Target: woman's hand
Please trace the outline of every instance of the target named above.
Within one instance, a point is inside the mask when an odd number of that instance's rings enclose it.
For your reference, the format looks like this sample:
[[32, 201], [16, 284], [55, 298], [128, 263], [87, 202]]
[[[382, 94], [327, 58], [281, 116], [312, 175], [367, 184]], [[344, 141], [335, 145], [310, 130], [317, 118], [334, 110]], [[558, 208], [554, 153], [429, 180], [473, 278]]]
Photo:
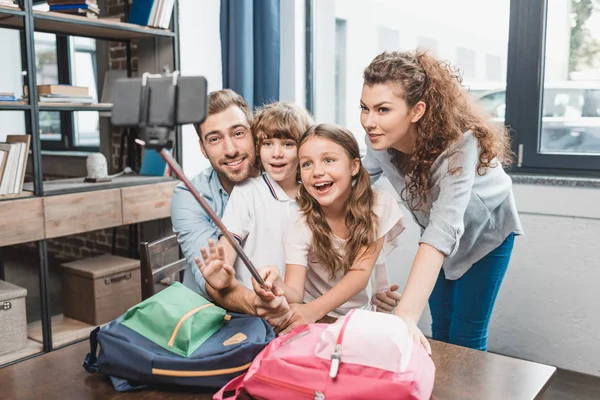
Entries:
[[372, 303], [377, 306], [376, 311], [378, 312], [391, 313], [398, 304], [401, 298], [401, 294], [396, 292], [400, 286], [397, 284], [392, 284], [388, 291], [377, 293], [373, 299], [372, 298]]
[[429, 342], [418, 327], [417, 325], [417, 321], [415, 321], [398, 313], [396, 313], [397, 316], [400, 317], [407, 326], [410, 335], [414, 341], [419, 342], [423, 345], [428, 354], [431, 356], [432, 351], [431, 350], [431, 346]]
[[282, 296], [285, 292], [280, 288], [284, 285], [278, 268], [274, 266], [267, 266], [257, 270], [265, 282], [265, 286], [267, 290], [258, 284], [258, 282], [252, 277], [252, 285], [255, 292], [260, 299], [266, 302], [269, 302], [273, 300], [278, 296]]
[[295, 303], [290, 305], [290, 311], [291, 317], [288, 324], [278, 335], [283, 335], [288, 333], [298, 326], [306, 324], [315, 323], [319, 318], [313, 310], [310, 304], [299, 304]]
[[195, 261], [207, 283], [216, 290], [221, 290], [230, 286], [235, 276], [235, 272], [233, 268], [224, 262], [224, 248], [220, 245], [215, 245], [214, 240], [210, 239], [208, 243], [209, 249], [208, 254], [204, 247], [200, 249], [204, 263], [196, 256]]

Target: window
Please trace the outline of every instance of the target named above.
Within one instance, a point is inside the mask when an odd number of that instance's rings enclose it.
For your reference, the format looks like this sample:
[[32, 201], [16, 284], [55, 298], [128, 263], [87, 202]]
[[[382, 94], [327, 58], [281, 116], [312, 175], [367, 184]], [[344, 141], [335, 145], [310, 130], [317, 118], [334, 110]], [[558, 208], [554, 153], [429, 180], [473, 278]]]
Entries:
[[460, 66], [460, 68], [463, 79], [471, 79], [476, 77], [476, 55], [474, 51], [466, 48], [461, 47], [457, 47], [456, 64]]
[[[506, 94], [506, 122], [515, 131], [514, 150], [518, 155], [517, 170], [525, 172], [538, 172], [577, 175], [597, 175], [600, 167], [600, 78], [600, 12], [594, 1], [586, 0], [536, 0], [530, 1], [520, 0], [515, 2], [516, 9], [513, 14], [519, 17], [512, 24], [513, 34], [522, 40], [515, 40], [510, 52], [513, 64], [508, 67]], [[541, 61], [536, 54], [545, 55]]]
[[[56, 35], [47, 33], [34, 32], [36, 55], [36, 69], [37, 73], [36, 78], [38, 85], [49, 84], [59, 84], [58, 72], [57, 55]], [[40, 111], [39, 116], [39, 124], [40, 136], [43, 141], [61, 142], [62, 138], [61, 120], [59, 112]]]
[[[63, 83], [67, 81], [76, 86], [88, 87], [90, 94], [96, 103], [98, 95], [96, 80], [97, 75], [96, 56], [96, 45], [94, 39], [75, 37], [61, 38], [62, 42], [57, 43], [57, 36], [53, 34], [35, 32], [35, 39], [37, 78], [37, 85]], [[60, 112], [40, 111], [40, 130], [43, 148], [55, 150], [95, 150], [99, 148], [99, 113], [94, 111], [64, 112]], [[60, 79], [61, 69], [68, 67], [72, 75]], [[65, 51], [60, 54], [67, 54], [66, 60], [57, 60], [60, 46], [64, 47]], [[61, 67], [61, 62], [66, 62], [69, 64]]]
[[538, 151], [543, 154], [591, 154], [600, 155], [600, 106], [597, 102], [600, 89], [600, 32], [597, 28], [600, 24], [600, 10], [594, 7], [595, 1], [572, 1], [561, 4], [557, 2], [549, 2], [547, 17], [546, 63], [542, 104], [543, 109]]
[[[97, 72], [96, 59], [96, 45], [95, 40], [87, 38], [75, 37], [71, 37], [71, 52], [72, 76], [71, 78], [73, 85], [79, 86], [88, 87], [90, 96], [93, 97], [94, 101], [98, 103], [98, 93], [96, 81]], [[74, 112], [74, 137], [73, 141], [75, 147], [99, 147], [100, 143], [99, 138], [99, 112], [90, 111]]]
[[335, 40], [335, 97], [336, 101], [335, 106], [335, 123], [342, 125], [345, 125], [346, 121], [346, 97], [345, 93], [346, 69], [346, 53], [347, 49], [346, 38], [346, 21], [342, 19], [336, 19]]
[[434, 39], [419, 36], [417, 39], [417, 44], [416, 48], [420, 50], [426, 51], [430, 51], [433, 54], [437, 56], [438, 52], [438, 42]]
[[[403, 2], [392, 0], [375, 0], [367, 2], [360, 0], [342, 0], [324, 1], [312, 0], [314, 37], [313, 51], [308, 58], [313, 60], [314, 82], [312, 88], [314, 95], [313, 111], [316, 122], [332, 123], [337, 122], [348, 128], [357, 138], [363, 152], [366, 148], [363, 129], [360, 123], [359, 101], [361, 96], [363, 71], [375, 56], [384, 51], [400, 51], [413, 50], [418, 47], [432, 51], [440, 58], [449, 61], [465, 72], [464, 84], [471, 88], [476, 88], [482, 93], [505, 88], [504, 78], [506, 69], [510, 1], [482, 2], [478, 0], [458, 0], [451, 2], [428, 0], [421, 2]], [[501, 63], [495, 66], [497, 78], [489, 80], [483, 64], [487, 54], [493, 56]], [[483, 67], [477, 69], [480, 59]]]
[[503, 79], [502, 72], [502, 66], [503, 62], [501, 57], [496, 55], [486, 54], [486, 79], [492, 81], [499, 81]]
[[395, 51], [399, 49], [400, 43], [400, 36], [398, 31], [384, 26], [378, 26], [378, 46], [379, 50], [378, 53], [381, 53], [385, 51]]

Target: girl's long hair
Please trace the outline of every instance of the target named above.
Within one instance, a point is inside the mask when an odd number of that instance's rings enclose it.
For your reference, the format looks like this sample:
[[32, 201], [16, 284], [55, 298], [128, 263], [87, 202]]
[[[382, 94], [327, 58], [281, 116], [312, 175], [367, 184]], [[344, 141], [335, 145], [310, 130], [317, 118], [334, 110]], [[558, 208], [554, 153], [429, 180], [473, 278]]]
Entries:
[[[372, 250], [371, 246], [375, 240], [377, 225], [377, 218], [373, 211], [375, 199], [375, 194], [371, 187], [369, 174], [361, 164], [358, 172], [352, 179], [351, 193], [346, 206], [346, 212], [345, 225], [348, 238], [344, 246], [343, 257], [332, 245], [332, 232], [319, 203], [309, 194], [304, 185], [300, 186], [298, 203], [312, 234], [313, 251], [317, 259], [328, 268], [332, 280], [341, 270], [345, 275], [352, 266], [356, 258]], [[300, 138], [299, 149], [308, 140], [314, 137], [322, 138], [337, 144], [345, 150], [350, 160], [360, 159], [359, 146], [351, 132], [340, 126], [325, 124], [319, 124], [308, 129]], [[366, 252], [360, 253], [362, 248], [366, 248]]]
[[[416, 140], [415, 151], [409, 155], [396, 154], [394, 160], [398, 169], [410, 178], [407, 185], [402, 192], [402, 198], [415, 210], [419, 209], [427, 199], [429, 191], [432, 187], [431, 166], [440, 155], [452, 146], [457, 144], [467, 130], [471, 130], [478, 142], [479, 156], [477, 171], [481, 176], [487, 173], [487, 169], [501, 164], [507, 166], [512, 163], [512, 153], [510, 149], [510, 140], [507, 129], [492, 122], [490, 115], [471, 98], [462, 84], [462, 79], [457, 71], [447, 63], [438, 61], [427, 52], [385, 52], [377, 56], [363, 72], [364, 85], [389, 84], [396, 85], [404, 91], [403, 96], [409, 107], [413, 107], [421, 100], [427, 105], [423, 115], [415, 125], [416, 131]], [[451, 167], [449, 173], [460, 173], [460, 167]]]

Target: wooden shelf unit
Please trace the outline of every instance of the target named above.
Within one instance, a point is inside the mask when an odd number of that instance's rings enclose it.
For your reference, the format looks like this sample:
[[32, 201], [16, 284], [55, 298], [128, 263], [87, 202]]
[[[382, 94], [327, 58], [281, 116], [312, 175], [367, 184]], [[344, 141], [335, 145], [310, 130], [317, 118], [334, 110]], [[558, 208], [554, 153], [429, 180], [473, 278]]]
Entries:
[[[171, 194], [178, 181], [164, 177], [123, 176], [106, 183], [84, 183], [83, 178], [43, 181], [42, 154], [38, 111], [59, 111], [65, 113], [81, 111], [111, 112], [113, 104], [94, 104], [43, 102], [34, 103], [37, 92], [34, 32], [45, 32], [58, 35], [85, 37], [113, 42], [123, 42], [130, 50], [135, 39], [152, 39], [145, 42], [157, 42], [162, 39], [161, 45], [172, 40], [173, 70], [179, 70], [179, 47], [178, 0], [174, 5], [171, 29], [161, 29], [101, 18], [97, 19], [59, 13], [33, 10], [33, 0], [23, 0], [23, 9], [0, 6], [0, 28], [22, 30], [21, 58], [25, 72], [23, 84], [32, 88], [30, 101], [0, 102], [0, 111], [24, 111], [31, 140], [31, 157], [34, 182], [24, 183], [24, 191], [18, 195], [0, 196], [0, 247], [37, 241], [39, 252], [39, 276], [41, 320], [29, 324], [29, 340], [27, 348], [0, 358], [1, 366], [87, 338], [93, 326], [61, 316], [51, 316], [50, 311], [48, 251], [46, 240], [105, 228], [130, 225], [130, 240], [134, 236], [136, 223], [169, 217]], [[128, 132], [127, 143], [130, 160], [136, 158], [133, 139], [135, 135]], [[133, 70], [132, 56], [129, 50], [126, 65], [128, 76], [132, 76]], [[127, 16], [129, 4], [125, 2], [122, 10]], [[179, 157], [181, 152], [179, 139], [175, 153]], [[0, 258], [0, 276], [3, 276], [3, 264]], [[150, 72], [158, 72], [163, 65], [159, 65], [156, 71], [146, 68]]]
[[[86, 37], [109, 40], [126, 40], [157, 37], [174, 37], [175, 33], [173, 31], [99, 18], [95, 19], [85, 17], [54, 12], [33, 10], [34, 27], [36, 31], [67, 35]], [[14, 9], [7, 7], [0, 7], [0, 27], [18, 29], [24, 29], [24, 19], [25, 13], [18, 9]]]
[[69, 103], [47, 102], [40, 102], [39, 107], [40, 111], [110, 111], [112, 108], [112, 104], [106, 103], [89, 104], [81, 103]]
[[[66, 317], [62, 314], [53, 316], [51, 319], [52, 327], [53, 348], [57, 348], [62, 347], [68, 344], [88, 338], [91, 331], [96, 328], [96, 325], [91, 325], [84, 322]], [[41, 321], [38, 321], [28, 324], [28, 336], [30, 340], [40, 344], [43, 343], [43, 339]]]
[[108, 188], [101, 188], [65, 194], [59, 194], [41, 197], [19, 198], [0, 202], [0, 232], [7, 232], [0, 236], [0, 247], [75, 234], [169, 217], [172, 192], [178, 181], [170, 179], [147, 184], [142, 177], [136, 185]]
[[0, 367], [7, 364], [32, 356], [36, 354], [41, 354], [43, 351], [43, 344], [35, 340], [27, 339], [27, 346], [23, 349], [19, 350], [15, 352], [0, 356]]

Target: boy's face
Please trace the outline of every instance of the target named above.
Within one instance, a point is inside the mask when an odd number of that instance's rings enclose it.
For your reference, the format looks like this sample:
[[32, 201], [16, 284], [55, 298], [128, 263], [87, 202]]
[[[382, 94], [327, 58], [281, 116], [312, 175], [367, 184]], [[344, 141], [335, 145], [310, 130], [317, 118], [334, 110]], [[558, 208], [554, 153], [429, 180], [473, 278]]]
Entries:
[[282, 139], [271, 138], [262, 140], [260, 147], [260, 157], [261, 163], [265, 171], [277, 182], [296, 182], [298, 166], [298, 159], [296, 142], [291, 139]]

